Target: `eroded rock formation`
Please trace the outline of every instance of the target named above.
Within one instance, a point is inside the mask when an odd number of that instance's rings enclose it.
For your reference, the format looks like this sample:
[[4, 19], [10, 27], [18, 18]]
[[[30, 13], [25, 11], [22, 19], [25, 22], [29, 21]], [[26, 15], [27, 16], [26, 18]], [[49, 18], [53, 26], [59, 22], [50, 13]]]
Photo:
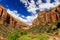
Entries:
[[15, 28], [20, 28], [25, 29], [29, 29], [30, 26], [24, 23], [20, 20], [18, 20], [12, 16], [8, 13], [7, 14], [7, 10], [1, 5], [0, 6], [0, 24], [2, 24], [6, 26], [6, 27], [11, 26]]
[[[47, 11], [43, 11], [39, 12], [37, 18], [33, 21], [32, 26], [33, 27], [34, 26], [36, 26], [40, 24], [42, 25], [47, 24], [49, 27], [49, 22], [57, 22], [55, 21], [60, 20], [60, 4], [59, 6], [51, 9], [52, 10]], [[0, 6], [0, 24], [2, 24], [6, 26], [6, 27], [10, 25], [10, 26], [14, 26], [12, 27], [16, 28], [29, 29], [32, 27], [30, 26], [24, 23], [20, 20], [18, 20], [9, 14], [6, 10], [1, 4]], [[56, 25], [53, 25], [53, 27], [56, 27]], [[59, 22], [59, 24], [60, 24], [60, 23]]]
[[[37, 18], [33, 21], [32, 26], [36, 26], [40, 24], [43, 25], [45, 24], [49, 25], [49, 22], [57, 22], [55, 21], [60, 20], [60, 4], [59, 6], [51, 9], [52, 10], [47, 11], [43, 11], [39, 12]], [[53, 25], [54, 27], [56, 26], [54, 25]]]

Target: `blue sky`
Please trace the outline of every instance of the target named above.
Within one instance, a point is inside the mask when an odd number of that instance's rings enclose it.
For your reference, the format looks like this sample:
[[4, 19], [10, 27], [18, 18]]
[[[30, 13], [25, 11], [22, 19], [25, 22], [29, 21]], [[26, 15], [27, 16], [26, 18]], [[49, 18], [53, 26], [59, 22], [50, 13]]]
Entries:
[[33, 20], [36, 18], [39, 11], [48, 10], [54, 7], [55, 7], [60, 4], [60, 0], [0, 0], [0, 4], [2, 4], [6, 9], [9, 14], [18, 19], [26, 23], [31, 25]]
[[[4, 0], [0, 1], [0, 2], [5, 8], [9, 8], [11, 10], [17, 10], [18, 12], [19, 13], [25, 16], [31, 15], [24, 6], [24, 4], [19, 1], [21, 0]], [[26, 14], [25, 15], [25, 13], [26, 13]]]

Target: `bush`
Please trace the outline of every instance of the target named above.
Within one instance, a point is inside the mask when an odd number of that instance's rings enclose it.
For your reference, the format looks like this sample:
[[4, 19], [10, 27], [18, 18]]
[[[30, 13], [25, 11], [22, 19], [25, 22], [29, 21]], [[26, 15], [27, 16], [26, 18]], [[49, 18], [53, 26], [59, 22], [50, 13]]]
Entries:
[[[32, 34], [41, 33], [52, 33], [58, 30], [56, 29], [59, 28], [60, 24], [59, 26], [60, 22], [60, 20], [55, 21], [57, 22], [49, 22], [49, 23], [44, 25], [40, 24], [39, 25], [34, 27], [29, 30], [29, 32], [34, 33]], [[53, 26], [56, 25], [58, 26]], [[59, 24], [58, 25], [58, 23], [59, 23]], [[49, 24], [49, 25], [48, 26], [48, 24]]]
[[35, 34], [37, 35], [31, 34], [27, 34], [29, 35], [24, 35], [19, 38], [19, 40], [48, 40], [49, 36], [48, 38], [48, 35], [44, 34], [40, 35]]
[[29, 32], [32, 32], [33, 34], [40, 33], [45, 33], [49, 30], [48, 29], [47, 25], [39, 25], [37, 26], [36, 26], [30, 29]]
[[22, 35], [27, 35], [27, 31], [24, 30], [19, 33]]
[[60, 35], [60, 28], [58, 28], [57, 31], [58, 35]]
[[17, 40], [19, 36], [18, 37], [18, 32], [14, 32], [13, 34], [8, 34], [7, 39], [10, 40]]

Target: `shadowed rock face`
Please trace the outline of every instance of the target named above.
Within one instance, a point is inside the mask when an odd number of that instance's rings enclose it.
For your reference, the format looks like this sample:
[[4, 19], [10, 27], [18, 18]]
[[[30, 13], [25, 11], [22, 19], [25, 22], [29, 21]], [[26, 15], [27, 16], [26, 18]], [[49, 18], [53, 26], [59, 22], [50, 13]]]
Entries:
[[[37, 18], [33, 21], [32, 26], [36, 26], [40, 24], [42, 25], [47, 24], [48, 26], [49, 22], [57, 22], [55, 21], [60, 20], [60, 5], [48, 11], [43, 11], [39, 12]], [[53, 25], [54, 27], [56, 26], [54, 25]]]
[[[33, 27], [34, 26], [36, 26], [40, 24], [42, 25], [47, 24], [49, 27], [49, 22], [57, 22], [55, 21], [60, 20], [60, 4], [59, 6], [52, 9], [48, 11], [43, 11], [39, 12], [37, 18], [33, 21], [32, 26]], [[16, 28], [29, 29], [32, 27], [30, 26], [24, 23], [20, 20], [18, 20], [9, 14], [6, 10], [1, 4], [0, 6], [0, 24], [2, 24], [6, 26], [6, 27], [10, 26], [14, 26], [12, 27]], [[56, 25], [53, 25], [53, 28], [57, 26]], [[57, 25], [58, 27], [60, 23], [58, 23], [58, 25]]]
[[2, 24], [6, 26], [6, 27], [11, 26], [13, 26], [15, 28], [20, 28], [25, 29], [29, 29], [30, 26], [24, 23], [20, 20], [18, 20], [10, 15], [11, 14], [7, 13], [6, 9], [1, 5], [0, 6], [0, 24]]

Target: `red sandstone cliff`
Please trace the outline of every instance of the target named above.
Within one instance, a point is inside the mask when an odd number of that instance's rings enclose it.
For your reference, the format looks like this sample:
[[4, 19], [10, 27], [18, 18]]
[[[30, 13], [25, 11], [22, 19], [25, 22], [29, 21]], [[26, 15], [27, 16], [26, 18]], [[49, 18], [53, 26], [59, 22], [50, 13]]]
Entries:
[[[39, 12], [37, 18], [33, 21], [32, 25], [33, 26], [31, 27], [36, 26], [40, 24], [44, 25], [45, 24], [49, 25], [49, 22], [55, 22], [56, 20], [60, 20], [60, 4], [59, 6], [52, 9], [48, 11], [43, 11]], [[1, 5], [0, 6], [0, 24], [2, 24], [6, 26], [6, 27], [10, 26], [14, 26], [12, 27], [16, 28], [29, 29], [30, 29], [31, 26], [28, 25], [24, 23], [20, 20], [18, 20], [10, 15], [11, 14], [7, 13], [6, 9]], [[54, 26], [55, 26], [55, 25], [54, 24]]]
[[29, 29], [30, 26], [24, 23], [20, 20], [18, 20], [13, 17], [8, 13], [7, 12], [5, 8], [1, 5], [0, 6], [0, 24], [2, 24], [6, 26], [6, 27], [11, 26], [13, 26], [15, 28], [20, 28], [25, 29]]
[[[49, 25], [49, 22], [57, 22], [55, 21], [60, 20], [60, 5], [56, 7], [51, 9], [52, 10], [47, 11], [43, 11], [39, 12], [37, 18], [33, 21], [32, 26], [36, 26], [40, 24], [43, 25], [45, 24]], [[55, 26], [55, 25], [54, 24], [54, 26]]]

